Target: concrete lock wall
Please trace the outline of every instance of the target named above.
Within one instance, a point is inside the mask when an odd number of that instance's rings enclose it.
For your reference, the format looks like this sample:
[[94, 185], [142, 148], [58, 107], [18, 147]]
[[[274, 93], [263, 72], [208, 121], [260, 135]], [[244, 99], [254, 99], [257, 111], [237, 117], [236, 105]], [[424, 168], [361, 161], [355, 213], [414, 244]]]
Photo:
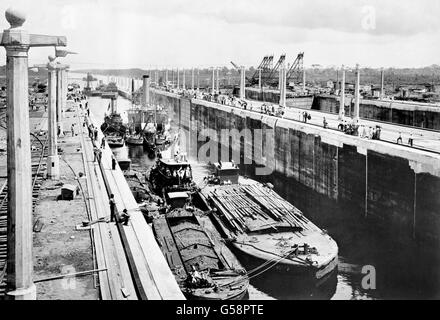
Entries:
[[[346, 205], [350, 207], [349, 215], [367, 218], [358, 222], [366, 221], [374, 223], [379, 228], [384, 228], [396, 238], [402, 237], [424, 241], [438, 245], [440, 241], [440, 199], [440, 156], [395, 146], [381, 142], [356, 138], [339, 132], [327, 131], [312, 126], [200, 100], [182, 99], [164, 92], [158, 95], [161, 104], [180, 109], [174, 116], [175, 123], [194, 132], [199, 132], [204, 128], [217, 130], [217, 141], [220, 141], [220, 129], [236, 129], [240, 131], [245, 128], [272, 130], [275, 135], [274, 143], [266, 140], [264, 133], [262, 143], [254, 143], [255, 135], [252, 129], [252, 140], [241, 140], [230, 148], [230, 154], [234, 150], [240, 152], [240, 164], [244, 164], [244, 149], [250, 148], [253, 159], [253, 166], [266, 166], [274, 170], [272, 177], [259, 177], [272, 182], [276, 185], [288, 182], [303, 190], [301, 197], [309, 198], [308, 203], [313, 199], [322, 199], [324, 204], [317, 214], [333, 214], [327, 209], [329, 205], [337, 207]], [[198, 152], [193, 150], [192, 156]]]
[[[360, 105], [360, 117], [366, 119], [370, 119], [399, 124], [435, 130], [440, 130], [440, 109], [438, 106], [427, 104], [393, 101], [365, 100], [361, 100]], [[337, 114], [339, 111], [339, 97], [327, 95], [319, 95], [314, 98], [313, 102], [312, 109]], [[354, 100], [347, 96], [346, 102], [345, 113], [348, 116], [352, 116]]]

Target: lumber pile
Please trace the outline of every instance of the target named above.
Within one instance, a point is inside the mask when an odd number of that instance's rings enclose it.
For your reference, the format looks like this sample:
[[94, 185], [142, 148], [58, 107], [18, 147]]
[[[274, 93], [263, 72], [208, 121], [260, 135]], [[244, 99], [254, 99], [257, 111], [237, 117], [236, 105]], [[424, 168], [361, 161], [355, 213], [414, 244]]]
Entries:
[[227, 185], [219, 186], [208, 193], [208, 197], [217, 209], [225, 218], [234, 231], [244, 233], [250, 231], [246, 221], [253, 221], [253, 226], [261, 226], [285, 224], [289, 226], [304, 229], [309, 229], [309, 222], [297, 208], [282, 198], [275, 192], [271, 189], [261, 184], [255, 185]]

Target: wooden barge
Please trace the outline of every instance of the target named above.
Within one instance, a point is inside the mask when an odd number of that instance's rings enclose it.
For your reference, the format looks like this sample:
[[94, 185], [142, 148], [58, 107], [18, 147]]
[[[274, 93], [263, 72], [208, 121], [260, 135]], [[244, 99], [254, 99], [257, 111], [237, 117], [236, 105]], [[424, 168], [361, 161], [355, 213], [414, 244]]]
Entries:
[[304, 216], [302, 212], [275, 192], [270, 185], [260, 183], [254, 180], [239, 176], [238, 168], [234, 163], [215, 163], [215, 175], [208, 179], [209, 183], [199, 191], [200, 199], [211, 212], [212, 216], [223, 236], [227, 239], [234, 250], [240, 254], [240, 259], [248, 269], [258, 267], [265, 264], [276, 270], [289, 275], [306, 277], [312, 280], [319, 280], [323, 279], [337, 270], [338, 258], [338, 247], [335, 241], [324, 231], [319, 228]]

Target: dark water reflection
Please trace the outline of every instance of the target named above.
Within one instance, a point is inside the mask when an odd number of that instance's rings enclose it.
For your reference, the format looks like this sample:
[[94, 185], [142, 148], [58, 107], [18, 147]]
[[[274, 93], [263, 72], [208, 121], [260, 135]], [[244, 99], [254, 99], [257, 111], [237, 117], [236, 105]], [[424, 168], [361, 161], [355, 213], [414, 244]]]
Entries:
[[[375, 224], [370, 224], [362, 218], [362, 213], [357, 206], [337, 203], [307, 188], [293, 179], [277, 174], [255, 177], [253, 166], [248, 165], [241, 168], [242, 173], [262, 182], [271, 182], [278, 193], [296, 206], [317, 225], [326, 230], [338, 242], [340, 253], [340, 266], [338, 274], [333, 276], [322, 285], [305, 284], [297, 279], [286, 280], [282, 275], [269, 271], [256, 278], [251, 280], [250, 299], [264, 299], [269, 298], [286, 299], [440, 299], [440, 271], [438, 267], [440, 262], [440, 253], [439, 249], [417, 246], [412, 240], [396, 242], [392, 234], [386, 233]], [[129, 157], [132, 161], [132, 169], [146, 171], [155, 161], [142, 146], [125, 146], [113, 150], [117, 157]], [[362, 288], [362, 266], [374, 266], [376, 273], [376, 290], [367, 290]], [[198, 163], [193, 149], [189, 152], [196, 183], [209, 173], [206, 163]], [[95, 98], [89, 105], [97, 118], [102, 119], [106, 104]], [[125, 99], [118, 99], [118, 105], [122, 112], [130, 106]]]

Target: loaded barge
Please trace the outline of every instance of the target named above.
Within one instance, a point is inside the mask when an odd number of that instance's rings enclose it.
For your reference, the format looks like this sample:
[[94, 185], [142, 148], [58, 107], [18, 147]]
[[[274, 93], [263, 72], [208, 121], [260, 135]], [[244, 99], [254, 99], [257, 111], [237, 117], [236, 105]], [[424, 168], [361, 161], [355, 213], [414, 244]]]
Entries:
[[207, 214], [193, 205], [192, 196], [196, 191], [192, 176], [192, 170], [190, 165], [183, 157], [176, 157], [172, 159], [159, 159], [146, 176], [152, 190], [160, 197], [162, 206], [157, 210], [148, 210], [147, 221], [152, 221], [152, 226], [161, 249], [183, 292], [189, 299], [218, 300], [242, 299], [246, 294], [249, 283], [249, 279], [246, 271], [231, 251], [225, 244], [210, 218]]
[[324, 231], [318, 227], [305, 217], [302, 212], [275, 192], [270, 184], [263, 184], [251, 179], [240, 176], [238, 166], [231, 162], [214, 164], [216, 174], [206, 178], [206, 185], [199, 190], [200, 202], [209, 210], [219, 230], [230, 245], [240, 256], [247, 269], [263, 265], [270, 266], [286, 275], [299, 276], [312, 280], [322, 280], [337, 270], [338, 260], [338, 247], [335, 241]]

